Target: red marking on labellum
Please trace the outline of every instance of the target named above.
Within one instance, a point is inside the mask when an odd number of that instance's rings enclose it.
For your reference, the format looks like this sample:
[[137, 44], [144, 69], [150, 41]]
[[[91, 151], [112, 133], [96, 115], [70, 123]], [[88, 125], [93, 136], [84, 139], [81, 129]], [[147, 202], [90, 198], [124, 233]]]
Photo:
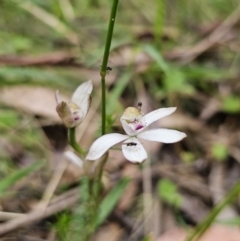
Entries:
[[135, 129], [136, 130], [142, 129], [144, 126], [145, 125], [137, 125]]

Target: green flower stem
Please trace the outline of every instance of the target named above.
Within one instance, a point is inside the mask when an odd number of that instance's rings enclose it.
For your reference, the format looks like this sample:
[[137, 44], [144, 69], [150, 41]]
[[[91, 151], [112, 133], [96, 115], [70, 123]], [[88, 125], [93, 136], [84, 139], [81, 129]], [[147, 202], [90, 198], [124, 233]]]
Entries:
[[[89, 210], [90, 217], [89, 224], [89, 228], [86, 235], [86, 240], [90, 240], [91, 236], [95, 229], [96, 225], [96, 221], [98, 216], [101, 199], [102, 182], [101, 181], [104, 168], [106, 162], [109, 155], [105, 155], [99, 166], [97, 174], [94, 180], [89, 180], [89, 190], [88, 188], [90, 198], [92, 205], [90, 212]], [[102, 135], [106, 134], [106, 90], [105, 77], [107, 73], [107, 66], [108, 60], [111, 44], [114, 27], [118, 4], [118, 0], [113, 0], [113, 2], [108, 28], [103, 59], [100, 73], [101, 77], [102, 99]], [[74, 134], [74, 129], [73, 132], [70, 128], [69, 132], [70, 142], [74, 149], [77, 147], [77, 149], [81, 149], [77, 143], [73, 141], [71, 143], [71, 133]], [[72, 139], [75, 140], [75, 137]]]
[[98, 204], [96, 201], [94, 191], [94, 181], [93, 179], [89, 179], [88, 188], [89, 193], [88, 206], [88, 222], [86, 223], [87, 227], [85, 230], [85, 239], [82, 241], [87, 241], [91, 240], [91, 238], [95, 230], [95, 225], [98, 213]]
[[102, 183], [101, 181], [104, 167], [106, 162], [108, 158], [108, 151], [103, 158], [103, 159], [100, 164], [99, 169], [99, 171], [97, 177], [97, 188], [96, 193], [98, 201], [99, 204], [100, 202], [100, 196], [102, 188]]
[[222, 201], [218, 203], [204, 220], [198, 225], [196, 227], [193, 231], [191, 235], [185, 240], [187, 241], [197, 241], [205, 232], [208, 228], [213, 222], [216, 217], [229, 203], [233, 202], [236, 197], [240, 194], [240, 183], [239, 181], [225, 197]]
[[68, 131], [69, 137], [69, 141], [70, 145], [74, 148], [74, 150], [81, 154], [84, 154], [85, 152], [80, 146], [77, 142], [76, 139], [76, 129], [75, 127], [73, 128], [69, 128]]
[[105, 77], [103, 77], [101, 78], [102, 88], [102, 134], [103, 136], [106, 132], [106, 92]]
[[109, 22], [107, 35], [106, 40], [104, 54], [101, 69], [100, 73], [101, 77], [102, 89], [102, 134], [103, 136], [106, 132], [106, 92], [105, 77], [107, 73], [107, 66], [109, 55], [111, 44], [114, 27], [117, 10], [118, 4], [118, 0], [113, 0], [113, 3], [110, 17]]

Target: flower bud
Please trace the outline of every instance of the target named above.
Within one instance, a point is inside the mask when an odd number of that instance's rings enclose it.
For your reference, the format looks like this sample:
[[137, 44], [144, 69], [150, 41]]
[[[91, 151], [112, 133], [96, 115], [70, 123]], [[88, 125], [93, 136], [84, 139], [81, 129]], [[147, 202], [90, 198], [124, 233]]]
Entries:
[[67, 128], [72, 128], [78, 126], [85, 118], [88, 112], [91, 102], [91, 94], [93, 87], [91, 79], [78, 87], [74, 93], [70, 102], [60, 101], [59, 93], [57, 90], [56, 95], [56, 99], [57, 105], [56, 110], [58, 114]]

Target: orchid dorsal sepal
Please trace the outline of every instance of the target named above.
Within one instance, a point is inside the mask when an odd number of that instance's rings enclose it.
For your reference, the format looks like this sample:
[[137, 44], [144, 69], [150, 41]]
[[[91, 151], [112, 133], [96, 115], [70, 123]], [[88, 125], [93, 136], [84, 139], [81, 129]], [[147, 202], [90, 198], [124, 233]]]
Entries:
[[73, 94], [71, 99], [69, 102], [61, 101], [59, 93], [57, 90], [55, 96], [57, 104], [56, 110], [58, 114], [67, 128], [72, 128], [78, 126], [85, 118], [87, 114], [90, 107], [91, 101], [91, 94], [93, 89], [93, 85], [91, 80], [85, 82], [78, 87]]

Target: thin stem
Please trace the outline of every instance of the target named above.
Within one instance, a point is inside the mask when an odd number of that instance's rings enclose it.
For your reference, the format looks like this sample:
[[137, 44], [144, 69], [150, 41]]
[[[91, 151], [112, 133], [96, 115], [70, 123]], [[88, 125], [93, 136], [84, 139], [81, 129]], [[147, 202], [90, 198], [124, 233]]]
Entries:
[[102, 134], [103, 136], [106, 132], [106, 91], [105, 78], [107, 71], [107, 66], [108, 60], [111, 44], [114, 27], [117, 10], [118, 4], [118, 0], [113, 0], [113, 4], [112, 6], [111, 13], [109, 21], [108, 30], [105, 45], [105, 47], [103, 59], [100, 73], [101, 77], [102, 89]]
[[105, 77], [103, 77], [101, 78], [102, 88], [102, 134], [103, 136], [106, 132], [106, 92]]
[[88, 224], [88, 228], [86, 230], [86, 236], [85, 240], [88, 241], [90, 240], [93, 233], [95, 229], [95, 222], [98, 211], [97, 208], [97, 203], [95, 199], [94, 190], [94, 181], [93, 179], [89, 179], [88, 186], [89, 197], [88, 204], [89, 211], [88, 212], [89, 216]]
[[101, 181], [104, 167], [106, 162], [108, 158], [108, 151], [103, 158], [103, 159], [100, 164], [99, 169], [98, 175], [97, 178], [97, 186], [96, 195], [99, 202], [101, 190], [102, 188]]
[[[101, 77], [102, 97], [102, 134], [103, 136], [106, 132], [106, 89], [105, 78], [107, 71], [107, 66], [108, 60], [111, 44], [114, 27], [115, 20], [117, 9], [118, 4], [118, 0], [113, 0], [113, 2], [108, 28], [103, 59], [100, 73]], [[89, 186], [89, 190], [90, 199], [93, 205], [91, 208], [90, 212], [91, 212], [89, 224], [90, 229], [89, 230], [87, 234], [87, 239], [85, 240], [89, 240], [94, 230], [99, 210], [99, 207], [101, 195], [102, 185], [101, 181], [104, 168], [106, 162], [109, 155], [105, 155], [105, 156], [101, 162], [98, 171], [97, 175], [94, 180], [97, 183], [93, 183], [93, 180], [90, 180]], [[71, 142], [73, 143], [71, 144], [74, 148], [75, 150], [75, 142]], [[69, 135], [71, 138], [71, 130], [69, 130]], [[78, 144], [76, 148], [79, 148]]]
[[149, 157], [143, 164], [142, 172], [143, 182], [143, 210], [144, 220], [147, 222], [144, 222], [144, 233], [146, 237], [152, 230], [153, 224], [153, 218], [149, 218], [149, 214], [150, 214], [153, 207], [152, 187], [152, 180], [151, 163]]
[[74, 149], [75, 150], [79, 153], [82, 154], [86, 153], [85, 152], [80, 146], [77, 142], [76, 139], [76, 129], [75, 127], [73, 128], [69, 128], [68, 130], [69, 138], [69, 142], [70, 144]]
[[227, 195], [222, 201], [218, 203], [204, 220], [198, 225], [196, 227], [193, 232], [186, 240], [186, 241], [190, 241], [197, 240], [204, 234], [207, 229], [212, 223], [218, 214], [230, 203], [240, 194], [240, 182], [238, 182]]

